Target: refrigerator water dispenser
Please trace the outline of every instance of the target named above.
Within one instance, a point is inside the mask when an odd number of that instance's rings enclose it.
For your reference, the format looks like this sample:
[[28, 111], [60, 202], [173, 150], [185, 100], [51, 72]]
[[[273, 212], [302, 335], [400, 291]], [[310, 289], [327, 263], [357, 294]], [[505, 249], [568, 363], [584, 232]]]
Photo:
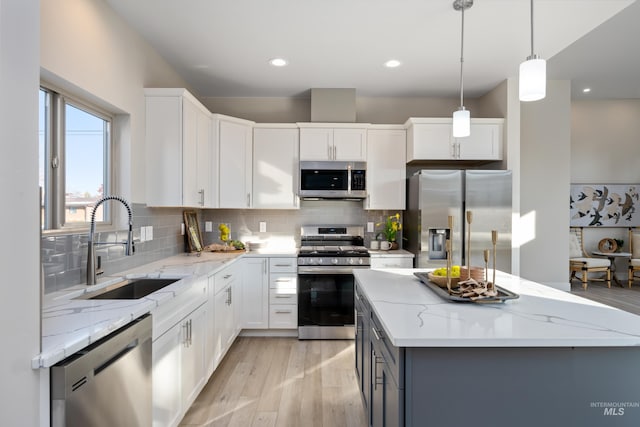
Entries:
[[446, 241], [450, 236], [450, 229], [446, 228], [445, 229], [439, 228], [429, 228], [429, 237], [428, 258], [433, 260], [437, 259], [439, 260], [446, 259]]

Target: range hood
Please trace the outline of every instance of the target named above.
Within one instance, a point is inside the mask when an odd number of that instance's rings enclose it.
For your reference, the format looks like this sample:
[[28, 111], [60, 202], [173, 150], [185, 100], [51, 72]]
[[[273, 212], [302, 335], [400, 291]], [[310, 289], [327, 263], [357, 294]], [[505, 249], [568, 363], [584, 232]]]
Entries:
[[355, 88], [311, 88], [311, 122], [342, 123], [356, 123], [356, 92]]

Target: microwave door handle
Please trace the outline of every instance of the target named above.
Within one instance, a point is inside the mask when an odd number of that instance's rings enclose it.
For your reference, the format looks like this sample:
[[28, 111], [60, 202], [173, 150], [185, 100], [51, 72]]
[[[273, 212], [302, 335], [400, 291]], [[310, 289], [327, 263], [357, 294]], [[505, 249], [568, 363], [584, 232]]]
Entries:
[[348, 193], [351, 193], [352, 187], [352, 170], [350, 164], [348, 167], [348, 172], [347, 189]]

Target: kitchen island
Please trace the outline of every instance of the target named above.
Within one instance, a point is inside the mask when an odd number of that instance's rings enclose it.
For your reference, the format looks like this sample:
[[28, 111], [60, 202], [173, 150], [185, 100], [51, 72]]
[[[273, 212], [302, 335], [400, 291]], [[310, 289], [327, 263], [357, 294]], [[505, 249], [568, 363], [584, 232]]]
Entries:
[[640, 317], [635, 315], [505, 273], [497, 272], [496, 284], [520, 295], [518, 299], [499, 304], [454, 303], [441, 298], [416, 278], [410, 268], [384, 271], [355, 270], [357, 319], [356, 338], [356, 367], [366, 411], [373, 425], [440, 426], [476, 425], [515, 426], [563, 425], [570, 426], [640, 426]]

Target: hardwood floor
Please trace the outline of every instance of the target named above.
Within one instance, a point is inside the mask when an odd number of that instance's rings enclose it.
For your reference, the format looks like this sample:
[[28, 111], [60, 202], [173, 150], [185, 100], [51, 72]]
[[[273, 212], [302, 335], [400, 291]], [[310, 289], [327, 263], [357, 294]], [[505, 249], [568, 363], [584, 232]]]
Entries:
[[239, 337], [230, 350], [182, 421], [181, 426], [273, 426], [364, 427], [366, 423], [356, 378], [354, 363], [354, 340], [320, 340], [300, 341], [296, 338], [259, 338]]
[[620, 287], [614, 281], [609, 289], [603, 282], [597, 281], [589, 282], [587, 290], [584, 290], [578, 280], [571, 282], [571, 292], [574, 294], [636, 314], [640, 316], [640, 282], [636, 280], [631, 289], [627, 287], [627, 280], [620, 280], [624, 287]]

